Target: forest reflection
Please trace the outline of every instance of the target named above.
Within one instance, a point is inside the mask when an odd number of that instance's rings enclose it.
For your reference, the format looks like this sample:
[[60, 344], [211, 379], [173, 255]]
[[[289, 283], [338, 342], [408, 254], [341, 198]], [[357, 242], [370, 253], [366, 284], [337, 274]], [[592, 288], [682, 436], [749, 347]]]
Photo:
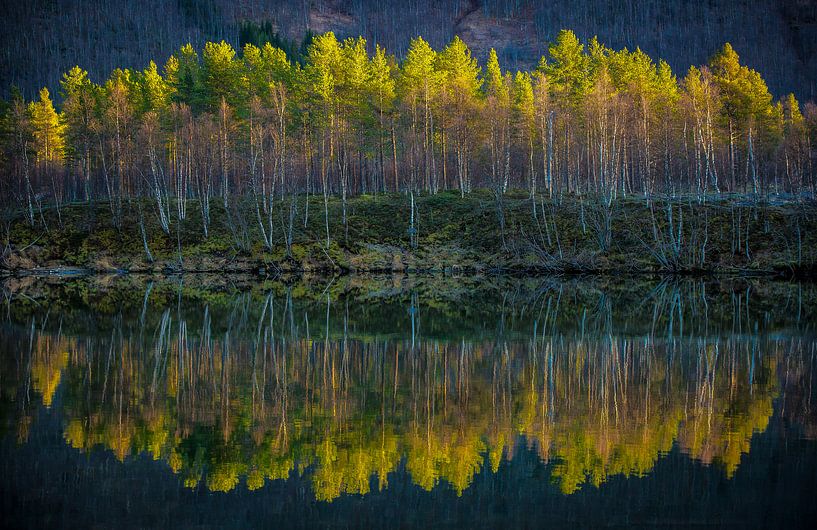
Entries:
[[753, 434], [765, 431], [779, 401], [790, 419], [803, 425], [807, 437], [815, 438], [812, 379], [815, 368], [815, 343], [802, 301], [814, 297], [813, 289], [797, 285], [780, 286], [769, 296], [748, 287], [710, 293], [702, 280], [653, 285], [641, 299], [622, 301], [613, 293], [554, 283], [514, 294], [503, 288], [484, 298], [441, 304], [407, 289], [383, 300], [328, 292], [304, 298], [293, 285], [217, 295], [147, 283], [130, 311], [126, 304], [98, 309], [10, 311], [0, 335], [3, 370], [2, 403], [5, 434], [25, 444], [38, 407], [55, 408], [62, 417], [64, 442], [79, 451], [109, 450], [122, 462], [142, 453], [161, 461], [189, 487], [224, 492], [241, 486], [253, 490], [296, 474], [308, 476], [316, 499], [330, 501], [343, 494], [364, 494], [388, 487], [390, 473], [405, 470], [415, 484], [427, 490], [443, 485], [461, 494], [479, 473], [494, 473], [522, 447], [532, 448], [551, 469], [550, 482], [568, 495], [587, 485], [599, 486], [611, 476], [644, 476], [674, 445], [691, 459], [718, 467], [731, 478], [750, 449]]

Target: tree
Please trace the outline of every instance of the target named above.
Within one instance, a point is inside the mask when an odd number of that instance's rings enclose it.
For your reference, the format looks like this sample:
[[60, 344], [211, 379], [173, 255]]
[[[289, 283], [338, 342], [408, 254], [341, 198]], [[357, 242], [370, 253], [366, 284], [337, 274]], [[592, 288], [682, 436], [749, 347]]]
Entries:
[[392, 70], [392, 66], [389, 62], [384, 49], [376, 44], [374, 55], [369, 64], [367, 79], [367, 91], [370, 103], [377, 118], [377, 150], [379, 162], [380, 184], [381, 190], [385, 192], [387, 188], [386, 169], [384, 153], [384, 146], [387, 132], [391, 130], [392, 144], [392, 160], [393, 182], [395, 182], [395, 191], [397, 191], [397, 158], [395, 137], [396, 133], [394, 125], [395, 115], [396, 85]]
[[225, 40], [217, 43], [211, 42], [205, 44], [202, 55], [201, 70], [201, 99], [204, 109], [213, 112], [218, 110], [224, 101], [233, 109], [242, 109], [246, 106], [247, 86], [247, 79], [242, 61], [236, 58], [236, 52]]
[[[434, 140], [434, 117], [433, 108], [440, 89], [442, 74], [438, 69], [437, 54], [421, 36], [411, 41], [406, 57], [401, 66], [398, 89], [400, 98], [405, 108], [403, 114], [404, 118], [410, 121], [408, 125], [411, 132], [409, 139], [408, 154], [408, 161], [410, 176], [408, 188], [412, 189], [419, 182], [417, 170], [421, 169], [424, 182], [431, 181], [434, 168], [433, 144]], [[445, 148], [446, 132], [442, 131], [443, 165], [443, 179], [446, 186]]]
[[[156, 63], [150, 60], [149, 66], [138, 77], [137, 87], [138, 86], [140, 97], [136, 105], [136, 109], [141, 114], [152, 111], [162, 112], [169, 103], [172, 87], [162, 76], [158, 71]], [[172, 56], [168, 64], [177, 60]], [[171, 65], [170, 68], [173, 72], [175, 67]]]
[[533, 92], [535, 115], [542, 153], [542, 169], [548, 196], [552, 195], [553, 189], [553, 119], [555, 111], [551, 102], [550, 89], [547, 77], [540, 71], [534, 71], [531, 76], [533, 85]]
[[42, 88], [39, 94], [40, 100], [29, 103], [28, 108], [33, 135], [33, 147], [36, 158], [35, 162], [42, 165], [61, 164], [63, 157], [64, 145], [64, 128], [50, 98], [48, 88]]
[[78, 169], [83, 185], [85, 199], [90, 206], [92, 199], [92, 185], [91, 181], [92, 173], [92, 145], [94, 121], [94, 114], [97, 96], [99, 89], [88, 78], [87, 72], [76, 66], [64, 74], [61, 84], [62, 88], [63, 106], [62, 112], [67, 131], [66, 138], [67, 157], [73, 168]]
[[346, 206], [355, 164], [353, 154], [357, 154], [357, 187], [363, 192], [370, 188], [368, 175], [364, 175], [363, 161], [367, 133], [374, 128], [375, 118], [371, 101], [366, 94], [369, 64], [365, 40], [348, 38], [342, 43], [336, 79], [337, 83], [338, 104], [339, 154], [337, 161], [342, 207], [342, 223], [344, 227], [344, 237], [348, 240], [347, 210]]
[[815, 158], [817, 155], [817, 104], [810, 102], [805, 105], [803, 113], [805, 124], [805, 130], [806, 138], [805, 142], [807, 154], [807, 161], [808, 171], [811, 180], [810, 184], [811, 192], [815, 194], [815, 188], [817, 185], [817, 171], [817, 162]]
[[[133, 187], [130, 177], [130, 154], [132, 150], [133, 121], [134, 115], [131, 92], [134, 85], [130, 71], [115, 70], [104, 86], [100, 104], [102, 111], [99, 121], [98, 134], [99, 157], [114, 222], [117, 227], [121, 226], [123, 193], [132, 193]], [[111, 161], [113, 166], [113, 180], [110, 176], [108, 168]]]
[[534, 91], [532, 79], [530, 73], [517, 71], [513, 79], [513, 121], [516, 140], [521, 147], [527, 152], [527, 167], [529, 195], [534, 203], [537, 190], [537, 180], [534, 161], [536, 126], [536, 111]]
[[548, 54], [551, 59], [547, 61], [543, 58], [539, 65], [539, 69], [547, 76], [552, 93], [559, 99], [564, 101], [572, 107], [577, 108], [590, 86], [589, 67], [589, 60], [584, 50], [584, 46], [571, 30], [561, 30], [553, 43], [548, 46]]
[[268, 90], [271, 83], [283, 83], [288, 86], [292, 84], [292, 64], [283, 49], [273, 47], [269, 42], [259, 48], [251, 44], [244, 45], [243, 54], [244, 67], [246, 71], [249, 96], [256, 95], [263, 96]]
[[804, 189], [807, 185], [807, 176], [809, 156], [808, 133], [804, 116], [801, 112], [799, 103], [792, 93], [784, 97], [781, 103], [781, 109], [783, 121], [784, 133], [783, 155], [787, 182], [791, 189]]
[[589, 60], [584, 50], [584, 46], [572, 31], [562, 30], [557, 36], [556, 40], [548, 46], [549, 61], [543, 57], [537, 69], [547, 77], [549, 89], [556, 105], [566, 111], [559, 115], [563, 141], [560, 156], [563, 161], [561, 165], [562, 179], [570, 190], [578, 180], [578, 163], [574, 175], [571, 179], [571, 144], [575, 142], [574, 136], [581, 123], [581, 106], [586, 93], [590, 86]]
[[[168, 86], [170, 99], [176, 102], [185, 103], [197, 112], [204, 107], [203, 89], [201, 82], [201, 67], [198, 54], [189, 42], [180, 48], [176, 55], [171, 55], [164, 67], [165, 75], [165, 80]], [[162, 97], [157, 97], [150, 102], [159, 101], [164, 101]], [[161, 90], [153, 93], [156, 97], [161, 95]]]
[[696, 190], [704, 190], [711, 186], [716, 192], [720, 193], [720, 186], [715, 154], [715, 139], [714, 120], [720, 114], [721, 102], [717, 87], [708, 69], [700, 70], [693, 66], [689, 70], [683, 81], [683, 97], [687, 118], [691, 122], [687, 136], [691, 134], [694, 147], [694, 157], [691, 162], [687, 154], [688, 165], [694, 166], [694, 181]]
[[469, 171], [470, 161], [473, 125], [477, 109], [479, 93], [482, 83], [480, 67], [463, 41], [457, 36], [444, 48], [437, 59], [437, 67], [443, 76], [442, 89], [443, 106], [448, 126], [453, 133], [455, 145], [459, 186], [462, 195], [472, 189], [472, 178]]
[[496, 51], [491, 49], [487, 63], [484, 80], [486, 121], [490, 130], [491, 178], [492, 185], [503, 193], [507, 191], [510, 175], [511, 99], [509, 81], [502, 72], [498, 62]]
[[[760, 74], [740, 64], [737, 54], [728, 44], [705, 66], [691, 68], [680, 82], [665, 61], [656, 61], [639, 49], [612, 50], [594, 38], [585, 44], [568, 30], [560, 32], [534, 71], [511, 74], [500, 66], [501, 53], [490, 51], [483, 69], [458, 36], [438, 52], [419, 36], [413, 40], [401, 64], [378, 44], [370, 55], [364, 38], [349, 38], [340, 43], [333, 33], [316, 36], [296, 59], [271, 44], [246, 44], [240, 55], [225, 41], [209, 42], [198, 50], [188, 43], [170, 57], [161, 72], [153, 61], [143, 70], [114, 69], [100, 87], [78, 65], [64, 74], [61, 84], [62, 106], [58, 110], [46, 89], [30, 104], [16, 96], [4, 110], [3, 193], [11, 205], [25, 204], [30, 224], [43, 199], [59, 205], [66, 200], [84, 199], [94, 215], [93, 200], [107, 200], [115, 227], [121, 227], [132, 198], [151, 196], [161, 227], [168, 235], [175, 216], [177, 233], [192, 201], [199, 201], [204, 238], [210, 233], [210, 198], [218, 192], [235, 248], [249, 248], [250, 238], [259, 236], [265, 248], [273, 252], [279, 227], [290, 253], [297, 210], [303, 205], [303, 230], [309, 233], [309, 195], [322, 188], [326, 253], [331, 243], [329, 202], [332, 194], [340, 196], [345, 246], [350, 244], [349, 196], [387, 190], [405, 192], [410, 205], [408, 220], [411, 246], [419, 244], [416, 194], [455, 188], [463, 196], [478, 185], [492, 189], [504, 237], [505, 195], [514, 187], [526, 187], [537, 227], [537, 195], [588, 194], [606, 201], [606, 215], [616, 195], [724, 191], [799, 191], [813, 184], [817, 112], [812, 104], [801, 105], [792, 94], [775, 102]], [[586, 231], [585, 200], [581, 201], [580, 221]], [[257, 225], [251, 221], [253, 200]]]
[[336, 84], [339, 76], [338, 70], [341, 57], [340, 46], [334, 34], [329, 32], [314, 39], [308, 50], [306, 64], [300, 77], [301, 91], [306, 109], [309, 126], [315, 130], [320, 148], [320, 169], [324, 201], [326, 240], [327, 250], [330, 244], [328, 212], [328, 197], [330, 190], [330, 179], [336, 158], [335, 150], [338, 131], [337, 115], [338, 107]]
[[676, 186], [680, 186], [680, 181], [676, 182], [673, 173], [673, 153], [674, 147], [678, 142], [679, 104], [681, 96], [677, 79], [670, 67], [665, 61], [661, 60], [658, 64], [655, 78], [656, 88], [655, 112], [658, 122], [663, 162], [664, 188], [674, 190]]
[[759, 186], [757, 164], [755, 160], [757, 156], [755, 144], [759, 143], [768, 150], [772, 150], [779, 136], [771, 94], [761, 76], [755, 71], [740, 64], [738, 55], [728, 42], [710, 61], [710, 66], [721, 97], [721, 121], [728, 135], [729, 149], [729, 172], [732, 190], [738, 188], [738, 168], [741, 164], [741, 155], [746, 160], [744, 186], [748, 185], [750, 174], [753, 189], [757, 193]]
[[34, 212], [35, 193], [33, 187], [29, 157], [32, 141], [32, 128], [30, 116], [24, 99], [20, 93], [15, 89], [7, 113], [7, 123], [8, 131], [11, 137], [9, 152], [16, 163], [12, 164], [13, 173], [17, 181], [16, 185], [9, 186], [14, 193], [14, 201], [24, 200], [26, 205], [27, 220], [32, 227], [35, 223]]
[[623, 94], [627, 108], [627, 130], [633, 133], [634, 138], [624, 139], [632, 146], [630, 152], [637, 156], [637, 172], [635, 176], [639, 178], [641, 190], [645, 195], [653, 192], [656, 188], [655, 161], [653, 147], [654, 141], [653, 132], [658, 120], [658, 100], [660, 87], [657, 67], [649, 56], [637, 48], [633, 53], [626, 49], [610, 54], [610, 71], [613, 84]]

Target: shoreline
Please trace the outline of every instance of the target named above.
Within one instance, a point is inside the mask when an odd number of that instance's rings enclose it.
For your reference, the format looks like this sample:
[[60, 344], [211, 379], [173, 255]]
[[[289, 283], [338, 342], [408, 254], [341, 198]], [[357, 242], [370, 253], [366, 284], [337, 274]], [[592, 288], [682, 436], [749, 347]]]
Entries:
[[666, 271], [660, 270], [605, 269], [567, 270], [480, 268], [421, 269], [375, 269], [353, 270], [322, 269], [274, 271], [270, 274], [263, 267], [225, 270], [213, 269], [138, 269], [134, 270], [116, 269], [99, 269], [65, 266], [59, 266], [54, 268], [41, 268], [10, 270], [0, 269], [0, 281], [13, 278], [75, 278], [117, 276], [137, 276], [160, 277], [223, 275], [228, 276], [251, 276], [262, 280], [286, 277], [298, 278], [306, 275], [324, 277], [385, 276], [440, 276], [454, 278], [468, 276], [535, 278], [560, 277], [637, 278], [754, 278], [778, 280], [815, 281], [817, 276], [812, 270], [781, 270], [723, 269]]
[[[481, 189], [463, 198], [451, 193], [417, 196], [415, 202], [400, 194], [351, 197], [345, 204], [335, 196], [324, 205], [321, 197], [301, 198], [293, 206], [299, 217], [264, 235], [254, 218], [253, 205], [238, 203], [226, 210], [213, 206], [208, 233], [203, 232], [196, 204], [190, 204], [187, 217], [164, 228], [153, 215], [137, 217], [133, 207], [117, 227], [107, 202], [42, 210], [34, 226], [18, 215], [6, 219], [6, 238], [0, 245], [0, 275], [61, 275], [125, 273], [169, 274], [234, 273], [265, 277], [283, 274], [385, 274], [642, 275], [813, 277], [817, 274], [817, 204], [813, 201], [785, 203], [749, 202], [739, 197], [727, 197], [718, 202], [616, 200], [609, 203], [588, 198], [567, 197], [542, 200], [532, 215], [530, 198], [515, 190], [502, 199], [500, 218], [494, 196]], [[144, 200], [140, 209], [149, 211], [153, 204]]]

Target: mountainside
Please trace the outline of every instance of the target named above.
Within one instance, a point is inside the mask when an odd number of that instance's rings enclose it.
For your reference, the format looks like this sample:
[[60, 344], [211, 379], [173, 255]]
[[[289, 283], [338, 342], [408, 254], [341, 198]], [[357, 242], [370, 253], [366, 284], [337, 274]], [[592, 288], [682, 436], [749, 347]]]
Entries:
[[0, 36], [0, 92], [7, 94], [12, 84], [21, 88], [25, 96], [32, 97], [43, 84], [57, 94], [60, 75], [76, 63], [89, 70], [93, 79], [105, 78], [114, 67], [143, 68], [151, 57], [163, 60], [187, 41], [199, 46], [206, 40], [225, 40], [238, 47], [243, 22], [269, 23], [283, 37], [298, 42], [308, 30], [317, 33], [333, 30], [339, 37], [360, 35], [402, 57], [412, 37], [421, 35], [437, 49], [458, 34], [482, 61], [493, 46], [506, 67], [530, 68], [535, 65], [559, 30], [570, 27], [584, 40], [596, 35], [611, 47], [641, 48], [652, 56], [664, 58], [680, 76], [690, 64], [702, 64], [726, 41], [731, 42], [747, 65], [761, 72], [776, 97], [793, 91], [800, 100], [814, 99], [817, 92], [817, 0], [689, 0], [670, 2], [655, 0], [561, 0], [542, 2], [519, 0], [315, 0], [144, 0], [137, 3], [124, 0], [43, 0], [32, 2], [0, 2], [0, 18], [6, 25]]

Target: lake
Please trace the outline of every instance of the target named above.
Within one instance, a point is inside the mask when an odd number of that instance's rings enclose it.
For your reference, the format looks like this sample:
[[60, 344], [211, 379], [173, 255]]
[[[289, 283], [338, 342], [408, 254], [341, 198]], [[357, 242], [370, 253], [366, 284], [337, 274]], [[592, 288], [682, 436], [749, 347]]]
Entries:
[[4, 524], [10, 527], [332, 527], [421, 527], [528, 528], [550, 526], [654, 526], [809, 527], [817, 518], [817, 285], [764, 279], [355, 277], [270, 280], [194, 275], [175, 277], [26, 278], [6, 280], [0, 318], [0, 491]]

